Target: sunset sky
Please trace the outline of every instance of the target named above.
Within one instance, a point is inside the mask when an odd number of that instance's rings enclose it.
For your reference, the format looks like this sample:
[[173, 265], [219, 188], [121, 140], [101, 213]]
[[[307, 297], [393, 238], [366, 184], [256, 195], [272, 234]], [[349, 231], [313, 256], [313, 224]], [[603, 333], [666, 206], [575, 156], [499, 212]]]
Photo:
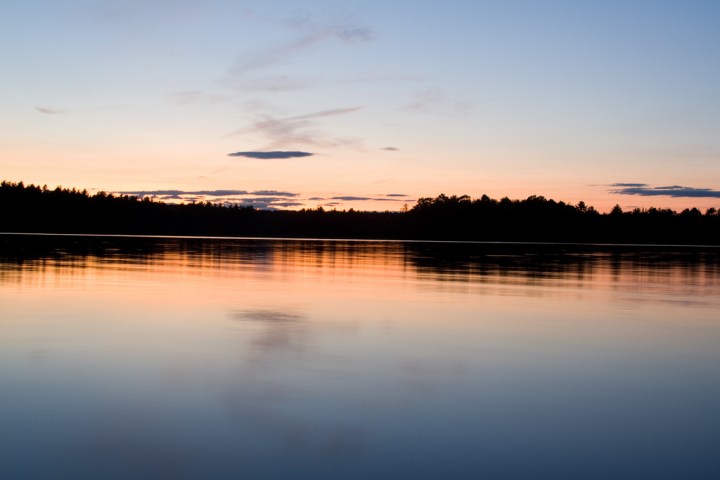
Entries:
[[158, 199], [228, 201], [272, 208], [316, 207], [397, 210], [421, 197], [439, 194], [523, 198], [534, 194], [574, 203], [582, 200], [604, 212], [612, 207], [720, 208], [720, 1], [670, 0], [366, 0], [357, 2], [254, 0], [3, 0], [0, 4], [0, 179], [153, 196]]

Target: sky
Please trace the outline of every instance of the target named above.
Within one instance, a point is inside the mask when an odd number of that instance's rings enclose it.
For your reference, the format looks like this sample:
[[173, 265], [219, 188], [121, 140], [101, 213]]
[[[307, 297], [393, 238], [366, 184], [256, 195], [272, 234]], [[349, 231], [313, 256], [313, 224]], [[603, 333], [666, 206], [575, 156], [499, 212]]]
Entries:
[[720, 207], [720, 0], [443, 0], [286, 1], [274, 0], [1, 0], [0, 5], [0, 177], [5, 180], [147, 196], [170, 202], [200, 200], [249, 204], [264, 208], [317, 208], [393, 210], [439, 194], [521, 198], [538, 195], [575, 204], [580, 201], [606, 212], [617, 203], [625, 209], [654, 207], [678, 209]]

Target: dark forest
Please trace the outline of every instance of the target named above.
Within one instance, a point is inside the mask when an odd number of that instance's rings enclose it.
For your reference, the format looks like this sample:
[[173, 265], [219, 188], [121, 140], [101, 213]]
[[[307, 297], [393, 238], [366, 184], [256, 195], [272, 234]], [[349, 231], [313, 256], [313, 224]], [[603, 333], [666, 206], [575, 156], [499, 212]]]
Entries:
[[168, 235], [243, 236], [481, 241], [594, 243], [619, 243], [720, 245], [720, 213], [714, 207], [704, 212], [694, 208], [681, 211], [654, 208], [623, 211], [618, 205], [610, 213], [601, 213], [581, 202], [576, 205], [532, 195], [524, 200], [492, 199], [485, 195], [479, 198], [440, 195], [434, 198], [420, 198], [415, 205], [402, 212], [343, 211], [316, 209], [289, 211], [260, 210], [249, 206], [215, 204], [210, 202], [172, 204], [103, 192], [92, 195], [86, 191], [58, 187], [54, 189], [4, 180], [0, 185], [0, 210], [2, 217], [1, 232]]

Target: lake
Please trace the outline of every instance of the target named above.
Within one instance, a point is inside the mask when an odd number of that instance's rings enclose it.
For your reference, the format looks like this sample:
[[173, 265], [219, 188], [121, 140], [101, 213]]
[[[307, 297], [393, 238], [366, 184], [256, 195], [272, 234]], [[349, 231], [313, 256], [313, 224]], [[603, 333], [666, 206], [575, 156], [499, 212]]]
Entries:
[[246, 239], [101, 237], [0, 235], [0, 478], [5, 479], [495, 479], [720, 479], [720, 250], [711, 248]]

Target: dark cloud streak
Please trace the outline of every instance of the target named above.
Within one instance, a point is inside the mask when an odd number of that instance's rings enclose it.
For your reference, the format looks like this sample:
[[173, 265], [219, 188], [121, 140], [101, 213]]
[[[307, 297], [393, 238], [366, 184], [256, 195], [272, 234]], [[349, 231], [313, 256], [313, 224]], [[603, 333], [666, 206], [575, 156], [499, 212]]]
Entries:
[[297, 193], [285, 192], [270, 190], [260, 190], [258, 191], [249, 192], [253, 195], [262, 196], [267, 196], [288, 197], [296, 197], [300, 194]]
[[667, 196], [677, 198], [720, 198], [720, 190], [715, 190], [708, 188], [696, 188], [677, 185], [655, 187], [651, 187], [646, 184], [628, 184], [618, 183], [610, 185], [612, 187], [621, 187], [609, 190], [610, 193], [624, 195], [649, 196]]
[[237, 152], [228, 154], [228, 156], [235, 157], [243, 157], [255, 159], [278, 159], [299, 158], [313, 156], [313, 153], [300, 151], [269, 151], [265, 152], [253, 151], [245, 151], [243, 152]]
[[374, 199], [370, 197], [354, 196], [337, 196], [329, 198], [332, 200], [353, 201], [361, 201], [372, 200]]

